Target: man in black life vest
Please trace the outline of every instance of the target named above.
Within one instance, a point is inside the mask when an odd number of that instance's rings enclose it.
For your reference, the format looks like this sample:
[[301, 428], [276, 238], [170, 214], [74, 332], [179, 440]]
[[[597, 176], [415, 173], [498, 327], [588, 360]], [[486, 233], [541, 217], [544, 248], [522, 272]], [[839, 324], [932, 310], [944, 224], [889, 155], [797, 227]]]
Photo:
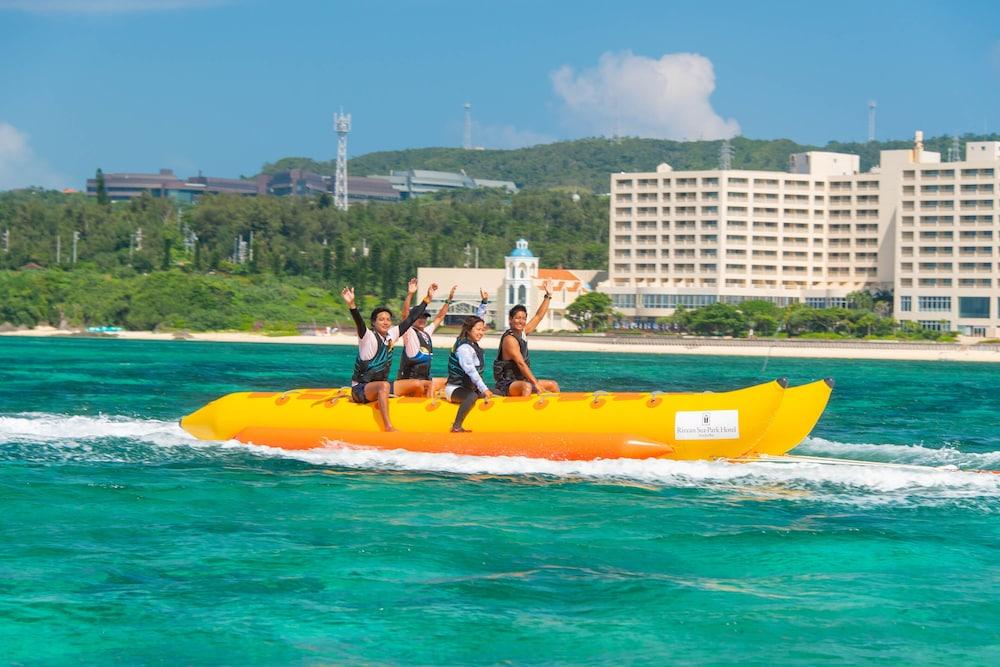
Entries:
[[544, 296], [541, 304], [529, 322], [527, 318], [527, 309], [522, 305], [516, 305], [509, 310], [509, 326], [502, 336], [496, 359], [493, 366], [495, 383], [494, 392], [502, 396], [528, 396], [533, 393], [548, 392], [559, 392], [559, 387], [555, 380], [538, 380], [531, 371], [526, 336], [535, 330], [548, 309], [551, 298], [551, 280], [546, 280], [543, 284]]
[[[430, 381], [427, 397], [433, 397], [444, 387], [447, 381], [444, 377], [432, 378], [433, 345], [432, 334], [443, 321], [454, 299], [457, 285], [451, 288], [447, 298], [431, 323], [428, 324], [429, 314], [426, 310], [414, 321], [413, 326], [402, 335], [404, 346], [398, 373], [397, 380], [415, 379]], [[416, 279], [411, 279], [408, 285], [408, 291], [402, 306], [402, 317], [407, 318], [410, 308], [410, 302], [417, 289]], [[488, 302], [488, 293], [480, 287], [481, 302], [477, 310], [477, 315], [480, 319], [484, 316]]]
[[389, 394], [394, 392], [400, 395], [426, 395], [428, 382], [419, 380], [402, 380], [395, 383], [388, 381], [392, 358], [392, 350], [395, 343], [411, 326], [431, 301], [438, 286], [432, 283], [428, 289], [426, 297], [412, 310], [407, 318], [397, 326], [392, 326], [392, 313], [388, 308], [380, 307], [373, 311], [370, 318], [372, 329], [367, 328], [355, 305], [354, 288], [346, 287], [341, 293], [356, 325], [359, 341], [358, 353], [352, 378], [351, 400], [362, 404], [376, 401], [386, 432], [395, 431], [389, 416], [388, 403]]

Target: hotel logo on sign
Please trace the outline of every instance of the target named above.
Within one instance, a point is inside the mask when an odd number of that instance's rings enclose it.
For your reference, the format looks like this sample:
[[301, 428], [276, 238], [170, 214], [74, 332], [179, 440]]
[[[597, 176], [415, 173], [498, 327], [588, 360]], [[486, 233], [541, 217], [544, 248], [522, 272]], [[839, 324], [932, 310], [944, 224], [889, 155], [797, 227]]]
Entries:
[[738, 410], [713, 410], [711, 411], [680, 411], [676, 413], [675, 422], [675, 440], [701, 440], [734, 439], [739, 438], [739, 417]]

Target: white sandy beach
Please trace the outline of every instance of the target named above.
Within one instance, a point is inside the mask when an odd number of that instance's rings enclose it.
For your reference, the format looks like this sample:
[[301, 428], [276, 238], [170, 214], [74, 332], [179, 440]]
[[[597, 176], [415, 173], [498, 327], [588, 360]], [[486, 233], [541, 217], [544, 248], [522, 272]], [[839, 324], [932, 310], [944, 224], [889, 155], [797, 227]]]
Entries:
[[[578, 338], [570, 340], [537, 335], [530, 338], [532, 350], [558, 351], [732, 356], [822, 358], [891, 360], [987, 362], [1000, 363], [1000, 351], [969, 345], [916, 345], [894, 342], [774, 341], [771, 345], [760, 340], [748, 345], [746, 341], [675, 339], [668, 341], [648, 341], [641, 339], [615, 342], [599, 336]], [[185, 333], [182, 338], [175, 334], [144, 331], [120, 331], [106, 337], [122, 340], [192, 341], [207, 342], [303, 344], [318, 345], [356, 345], [354, 332], [323, 335], [271, 336], [242, 332], [219, 332]], [[0, 336], [31, 337], [69, 336], [75, 333], [47, 326], [34, 329], [0, 333]], [[499, 343], [499, 335], [488, 335], [484, 340], [483, 349], [496, 348]]]

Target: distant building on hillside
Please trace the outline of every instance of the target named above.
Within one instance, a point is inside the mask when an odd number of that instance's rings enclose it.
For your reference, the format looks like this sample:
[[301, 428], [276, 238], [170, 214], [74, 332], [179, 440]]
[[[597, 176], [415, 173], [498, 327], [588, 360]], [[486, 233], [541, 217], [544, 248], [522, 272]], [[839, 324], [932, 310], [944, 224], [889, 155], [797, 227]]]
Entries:
[[[105, 190], [112, 201], [126, 201], [140, 196], [145, 193], [158, 198], [167, 198], [186, 203], [193, 203], [204, 194], [232, 194], [244, 196], [271, 195], [276, 196], [310, 196], [333, 192], [333, 179], [316, 173], [298, 169], [287, 170], [270, 175], [262, 174], [253, 180], [222, 178], [199, 175], [180, 180], [171, 169], [161, 169], [157, 174], [133, 173], [104, 173]], [[370, 201], [400, 201], [401, 194], [384, 180], [360, 177], [348, 177], [349, 200], [357, 202]], [[87, 179], [87, 194], [94, 197], [97, 193], [97, 179]]]
[[[167, 198], [186, 203], [192, 203], [205, 193], [221, 194], [254, 195], [261, 194], [255, 181], [198, 176], [183, 180], [178, 178], [171, 169], [160, 169], [158, 174], [134, 173], [104, 173], [105, 191], [111, 201], [126, 201], [140, 196], [145, 193], [158, 198]], [[86, 192], [91, 196], [97, 196], [97, 179], [88, 179]]]
[[373, 175], [368, 178], [382, 180], [390, 183], [394, 189], [401, 193], [404, 199], [434, 192], [481, 188], [500, 188], [512, 193], [517, 192], [518, 188], [514, 182], [510, 181], [474, 178], [462, 173], [425, 170], [406, 170], [404, 171], [391, 171], [389, 175]]

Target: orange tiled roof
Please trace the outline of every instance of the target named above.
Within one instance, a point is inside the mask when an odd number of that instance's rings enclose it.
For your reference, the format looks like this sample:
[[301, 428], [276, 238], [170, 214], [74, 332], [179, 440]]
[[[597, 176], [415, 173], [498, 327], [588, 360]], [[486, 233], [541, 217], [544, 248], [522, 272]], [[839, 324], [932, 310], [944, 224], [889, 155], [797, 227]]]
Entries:
[[538, 278], [543, 280], [545, 279], [573, 281], [579, 281], [578, 277], [570, 271], [565, 269], [548, 269], [538, 268]]

